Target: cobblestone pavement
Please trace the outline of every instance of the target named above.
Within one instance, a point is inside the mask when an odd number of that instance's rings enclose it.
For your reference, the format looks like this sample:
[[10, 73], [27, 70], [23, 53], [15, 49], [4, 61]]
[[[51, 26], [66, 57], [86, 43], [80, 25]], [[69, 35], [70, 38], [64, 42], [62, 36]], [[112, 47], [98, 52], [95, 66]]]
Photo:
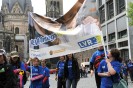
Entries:
[[[87, 78], [81, 78], [79, 82], [78, 83], [77, 88], [96, 88], [95, 80], [94, 76], [92, 77], [90, 77], [89, 73]], [[53, 74], [51, 75], [50, 76], [50, 88], [58, 88], [56, 87], [57, 85], [57, 81], [54, 80], [55, 75]], [[129, 84], [128, 88], [133, 88], [133, 84], [130, 80], [129, 78]], [[25, 86], [25, 88], [29, 88], [30, 81], [29, 83], [29, 80]]]

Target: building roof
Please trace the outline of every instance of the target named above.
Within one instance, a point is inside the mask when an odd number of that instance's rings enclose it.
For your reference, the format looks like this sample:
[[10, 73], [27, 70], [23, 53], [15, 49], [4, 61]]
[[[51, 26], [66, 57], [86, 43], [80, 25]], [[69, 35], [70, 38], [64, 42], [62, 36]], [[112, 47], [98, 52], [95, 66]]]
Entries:
[[24, 8], [28, 5], [29, 6], [33, 5], [31, 4], [31, 0], [2, 0], [2, 5], [7, 4], [8, 6], [9, 11], [11, 11], [12, 8], [17, 1], [19, 3], [22, 10], [23, 11], [26, 9]]

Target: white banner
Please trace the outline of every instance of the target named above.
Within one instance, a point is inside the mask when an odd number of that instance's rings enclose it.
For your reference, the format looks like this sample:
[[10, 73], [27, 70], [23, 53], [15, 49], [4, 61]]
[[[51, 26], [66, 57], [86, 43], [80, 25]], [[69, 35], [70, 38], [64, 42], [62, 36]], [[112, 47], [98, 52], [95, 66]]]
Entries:
[[99, 26], [100, 25], [98, 19], [96, 8], [96, 1], [94, 0], [78, 0], [76, 4], [74, 5], [70, 11], [63, 16], [58, 19], [54, 20], [50, 20], [52, 19], [50, 18], [33, 13], [29, 13], [29, 28], [30, 36], [29, 47], [30, 57], [32, 58], [37, 57], [40, 59], [44, 59], [51, 58], [78, 52], [84, 51], [92, 48], [97, 47], [102, 44], [101, 37], [101, 32]]

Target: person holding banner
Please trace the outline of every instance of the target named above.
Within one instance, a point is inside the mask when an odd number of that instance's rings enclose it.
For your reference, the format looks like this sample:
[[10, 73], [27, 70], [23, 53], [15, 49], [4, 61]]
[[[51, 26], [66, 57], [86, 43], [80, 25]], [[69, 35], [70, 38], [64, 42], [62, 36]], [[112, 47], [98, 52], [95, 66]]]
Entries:
[[49, 88], [50, 84], [49, 83], [50, 72], [48, 68], [46, 66], [46, 60], [42, 60], [41, 63], [42, 68], [44, 77], [43, 80], [43, 88]]
[[[40, 66], [39, 65], [39, 59], [35, 57], [33, 60], [33, 66], [27, 66], [27, 69], [31, 74], [31, 77], [30, 82], [31, 80], [30, 88], [43, 88], [43, 84], [42, 80], [44, 76], [43, 73], [42, 67]], [[29, 62], [33, 59], [28, 59], [30, 60], [26, 63], [29, 64]], [[31, 73], [31, 72], [32, 72], [33, 73]]]
[[[122, 59], [120, 56], [120, 51], [117, 49], [111, 49], [108, 55], [108, 58], [104, 60], [101, 61], [99, 66], [98, 69], [98, 75], [101, 76], [101, 84], [100, 88], [113, 88], [113, 84], [115, 83], [119, 83], [120, 79], [121, 66], [122, 64], [121, 65]], [[125, 88], [127, 87], [122, 87]]]
[[76, 88], [77, 86], [77, 84], [80, 78], [80, 73], [79, 66], [77, 61], [74, 57], [73, 54], [69, 54], [66, 56], [66, 60], [64, 68], [64, 75], [66, 79], [66, 88], [71, 88], [71, 84], [72, 86], [72, 88]]
[[[65, 56], [60, 56], [60, 59], [57, 63], [57, 67], [56, 68], [57, 70], [55, 80], [59, 80], [57, 82], [57, 88], [66, 88], [66, 81], [64, 75], [64, 70], [65, 60]], [[58, 76], [57, 77], [57, 75], [58, 75]]]
[[105, 54], [103, 46], [99, 46], [97, 51], [93, 53], [93, 54], [90, 60], [90, 73], [92, 77], [94, 73], [94, 68], [95, 70], [95, 79], [97, 87], [98, 88], [100, 88], [101, 81], [101, 77], [99, 76], [98, 75], [97, 70], [102, 59], [103, 60], [105, 56]]

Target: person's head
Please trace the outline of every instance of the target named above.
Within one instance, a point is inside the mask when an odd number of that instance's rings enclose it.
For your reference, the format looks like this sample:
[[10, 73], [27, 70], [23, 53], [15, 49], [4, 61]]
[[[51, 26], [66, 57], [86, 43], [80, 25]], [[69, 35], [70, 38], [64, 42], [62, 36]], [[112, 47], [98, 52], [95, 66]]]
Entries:
[[41, 66], [44, 67], [46, 66], [46, 60], [44, 59], [42, 60], [41, 61]]
[[76, 60], [76, 57], [75, 59], [73, 54], [69, 54], [67, 55], [66, 56], [66, 61], [71, 60]]
[[10, 54], [11, 58], [9, 59], [15, 63], [20, 61], [20, 59], [17, 51], [12, 51]]
[[73, 54], [69, 54], [65, 57], [68, 57], [66, 58], [70, 60], [73, 59]]
[[63, 61], [65, 60], [65, 56], [60, 56], [60, 60]]
[[33, 64], [34, 66], [38, 66], [39, 64], [39, 60], [36, 56], [33, 60]]
[[99, 50], [104, 50], [103, 46], [99, 46], [98, 49]]
[[7, 63], [5, 53], [6, 52], [2, 49], [0, 49], [0, 64], [2, 64]]
[[113, 58], [113, 60], [118, 60], [116, 61], [122, 62], [122, 58], [120, 58], [120, 51], [119, 50], [114, 48], [115, 49], [111, 49], [108, 55], [109, 58]]
[[128, 62], [131, 63], [131, 60], [129, 58]]

